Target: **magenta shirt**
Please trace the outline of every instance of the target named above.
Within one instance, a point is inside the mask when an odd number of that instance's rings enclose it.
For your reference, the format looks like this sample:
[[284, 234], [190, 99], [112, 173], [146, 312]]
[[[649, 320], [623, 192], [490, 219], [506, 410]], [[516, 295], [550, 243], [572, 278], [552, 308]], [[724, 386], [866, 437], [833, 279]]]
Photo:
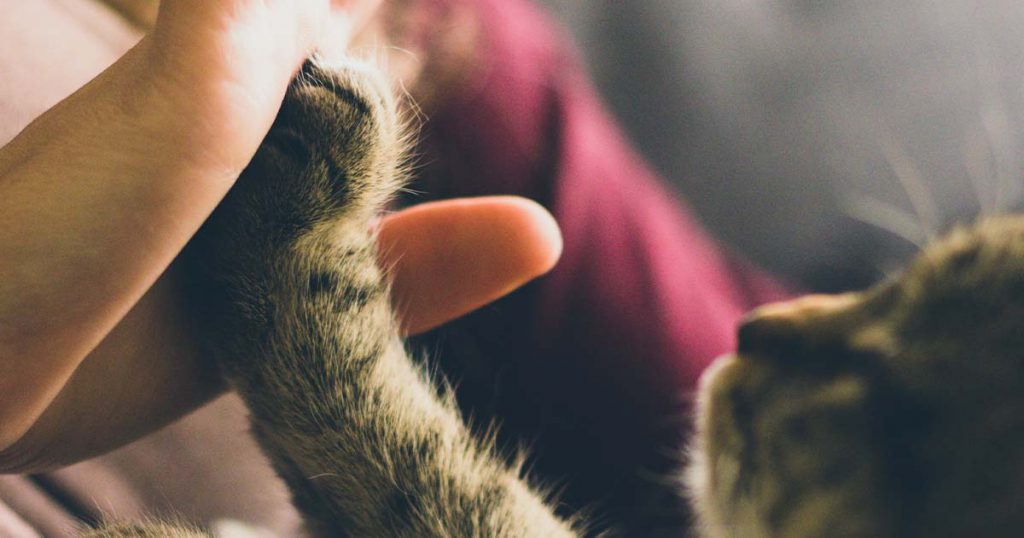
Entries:
[[474, 9], [484, 30], [479, 62], [466, 88], [447, 99], [426, 125], [427, 167], [414, 187], [435, 198], [513, 193], [539, 201], [554, 214], [565, 236], [565, 253], [552, 273], [508, 298], [441, 331], [427, 344], [457, 382], [461, 380], [460, 400], [474, 416], [495, 414], [506, 432], [530, 439], [537, 474], [567, 484], [566, 503], [572, 508], [591, 506], [636, 536], [684, 527], [685, 511], [664, 482], [679, 465], [679, 450], [688, 420], [688, 404], [700, 374], [713, 358], [733, 349], [736, 323], [752, 306], [784, 298], [783, 289], [715, 244], [688, 211], [627, 143], [595, 93], [572, 50], [533, 5], [524, 0], [446, 0], [439, 3]]

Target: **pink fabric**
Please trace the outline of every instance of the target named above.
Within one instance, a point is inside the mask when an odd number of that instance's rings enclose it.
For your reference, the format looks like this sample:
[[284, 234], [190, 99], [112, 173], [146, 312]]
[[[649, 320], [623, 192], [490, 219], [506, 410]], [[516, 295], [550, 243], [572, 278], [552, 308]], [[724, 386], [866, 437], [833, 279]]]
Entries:
[[[564, 231], [564, 257], [551, 274], [504, 301], [444, 330], [428, 346], [442, 355], [460, 355], [470, 350], [483, 356], [458, 360], [442, 357], [444, 364], [490, 361], [494, 376], [473, 377], [474, 367], [450, 368], [462, 382], [461, 401], [473, 416], [494, 414], [513, 437], [531, 439], [538, 475], [567, 485], [565, 502], [572, 507], [594, 507], [631, 535], [678, 534], [685, 525], [686, 512], [665, 481], [678, 465], [688, 399], [702, 370], [717, 356], [732, 349], [737, 320], [753, 306], [786, 296], [774, 282], [722, 251], [621, 136], [567, 45], [532, 4], [523, 0], [449, 0], [445, 3], [477, 12], [482, 29], [481, 59], [462, 94], [450, 97], [427, 125], [429, 166], [416, 188], [436, 197], [513, 194], [534, 198], [552, 211]], [[494, 394], [480, 389], [479, 385], [494, 386]]]

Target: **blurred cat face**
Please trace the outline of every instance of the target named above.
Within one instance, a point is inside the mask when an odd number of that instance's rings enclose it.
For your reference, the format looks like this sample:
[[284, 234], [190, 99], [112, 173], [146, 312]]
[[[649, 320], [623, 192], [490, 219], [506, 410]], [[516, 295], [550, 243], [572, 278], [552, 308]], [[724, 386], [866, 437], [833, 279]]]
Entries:
[[756, 310], [740, 328], [737, 354], [719, 359], [702, 379], [695, 463], [688, 478], [707, 536], [765, 537], [956, 536], [1017, 536], [1024, 527], [1024, 336], [1024, 218], [1003, 217], [955, 233], [923, 252], [902, 277], [863, 293], [809, 297]]

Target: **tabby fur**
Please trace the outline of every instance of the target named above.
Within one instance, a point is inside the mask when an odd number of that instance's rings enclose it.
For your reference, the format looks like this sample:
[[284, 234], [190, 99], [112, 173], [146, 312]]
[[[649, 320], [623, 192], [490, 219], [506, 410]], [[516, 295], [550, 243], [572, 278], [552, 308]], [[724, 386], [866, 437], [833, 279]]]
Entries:
[[[519, 466], [508, 465], [487, 441], [470, 435], [449, 392], [436, 387], [406, 353], [389, 301], [388, 283], [378, 264], [371, 223], [402, 182], [403, 134], [392, 92], [378, 72], [353, 60], [331, 68], [311, 60], [290, 87], [276, 122], [237, 184], [191, 244], [187, 253], [208, 334], [208, 347], [228, 381], [250, 409], [252, 433], [289, 489], [312, 536], [392, 537], [575, 537], [574, 525], [555, 516], [544, 494], [528, 485]], [[111, 526], [89, 532], [95, 537], [196, 536], [196, 530], [157, 525]]]
[[758, 310], [740, 327], [738, 353], [719, 359], [702, 379], [699, 399], [698, 436], [687, 480], [705, 538], [818, 538], [1015, 537], [1024, 534], [1024, 217], [1004, 216], [957, 230], [924, 251], [902, 276], [862, 293], [808, 297]]

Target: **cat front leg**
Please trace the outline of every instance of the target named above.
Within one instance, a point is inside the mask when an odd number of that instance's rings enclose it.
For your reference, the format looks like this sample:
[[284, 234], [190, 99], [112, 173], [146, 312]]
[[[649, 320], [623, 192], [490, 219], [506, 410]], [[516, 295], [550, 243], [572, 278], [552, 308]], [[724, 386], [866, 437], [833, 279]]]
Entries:
[[309, 63], [288, 92], [281, 114], [249, 168], [198, 241], [196, 260], [211, 330], [210, 344], [226, 376], [251, 409], [253, 433], [293, 492], [295, 502], [316, 534], [360, 536], [452, 536], [551, 537], [576, 535], [572, 525], [554, 515], [544, 496], [527, 484], [518, 468], [507, 465], [491, 446], [470, 434], [449, 395], [444, 397], [406, 353], [389, 302], [387, 282], [379, 267], [369, 222], [398, 186], [403, 153], [394, 100], [372, 70], [350, 66], [338, 72]]

